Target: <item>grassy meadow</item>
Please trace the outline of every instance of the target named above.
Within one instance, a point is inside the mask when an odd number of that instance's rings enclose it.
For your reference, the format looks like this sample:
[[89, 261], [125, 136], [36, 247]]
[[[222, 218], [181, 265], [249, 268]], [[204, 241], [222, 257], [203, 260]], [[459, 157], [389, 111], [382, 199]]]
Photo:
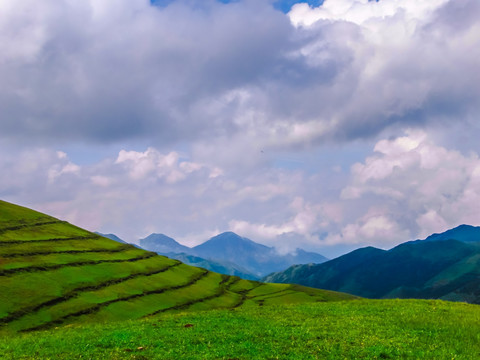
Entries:
[[142, 319], [83, 325], [73, 325], [48, 330], [3, 336], [0, 341], [0, 354], [2, 359], [241, 359], [470, 359], [480, 359], [480, 306], [434, 300], [359, 300], [348, 301], [272, 306], [246, 306], [238, 309], [167, 313]]

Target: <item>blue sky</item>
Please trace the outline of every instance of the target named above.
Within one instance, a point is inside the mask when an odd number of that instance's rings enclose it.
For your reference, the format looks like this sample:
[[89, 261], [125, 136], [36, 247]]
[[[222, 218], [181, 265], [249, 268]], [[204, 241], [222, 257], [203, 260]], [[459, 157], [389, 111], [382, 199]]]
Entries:
[[[316, 7], [322, 4], [323, 0], [298, 1], [295, 0], [278, 0], [273, 2], [273, 6], [277, 9], [281, 10], [282, 12], [287, 13], [291, 10], [292, 6], [298, 3], [306, 3], [312, 6]], [[151, 3], [160, 6], [167, 6], [176, 0], [151, 0]], [[239, 1], [237, 0], [218, 0], [219, 2], [227, 4], [232, 2]]]
[[313, 7], [316, 7], [322, 4], [324, 2], [321, 0], [299, 1], [291, 0], [282, 0], [280, 1], [276, 1], [274, 4], [275, 7], [286, 13], [290, 11], [292, 6], [295, 4], [300, 3], [306, 3]]
[[323, 3], [261, 0], [218, 1], [214, 0], [176, 0], [153, 5], [147, 0], [26, 1], [5, 0], [0, 3], [0, 193], [2, 199], [38, 209], [92, 230], [113, 233], [131, 242], [155, 232], [164, 233], [188, 245], [195, 245], [223, 231], [232, 231], [285, 252], [300, 247], [332, 257], [362, 246], [388, 247], [463, 224], [479, 225], [480, 181], [479, 113], [480, 73], [480, 3], [476, 0], [327, 0]]

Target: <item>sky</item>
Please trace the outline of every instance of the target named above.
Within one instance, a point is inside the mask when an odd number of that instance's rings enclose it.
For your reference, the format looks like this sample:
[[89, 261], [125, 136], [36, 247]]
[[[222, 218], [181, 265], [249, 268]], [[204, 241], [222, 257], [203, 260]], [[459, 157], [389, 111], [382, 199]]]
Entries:
[[0, 198], [56, 216], [92, 231], [111, 232], [132, 243], [154, 232], [163, 233], [190, 247], [228, 230], [288, 253], [299, 247], [333, 257], [359, 247], [372, 246], [387, 249], [405, 241], [421, 238], [463, 224], [480, 225], [480, 2], [476, 0], [350, 0], [300, 1], [246, 0], [228, 1], [206, 0], [42, 0], [1, 0], [0, 5]]

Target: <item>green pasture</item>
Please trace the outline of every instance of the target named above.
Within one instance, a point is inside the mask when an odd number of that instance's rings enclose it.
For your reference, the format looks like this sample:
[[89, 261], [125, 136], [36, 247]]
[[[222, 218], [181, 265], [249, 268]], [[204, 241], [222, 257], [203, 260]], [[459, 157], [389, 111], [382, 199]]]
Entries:
[[480, 306], [440, 301], [412, 300], [360, 300], [289, 305], [255, 306], [224, 310], [166, 313], [141, 319], [60, 327], [45, 331], [6, 335], [0, 339], [0, 358], [6, 359], [249, 359], [473, 359], [480, 358]]

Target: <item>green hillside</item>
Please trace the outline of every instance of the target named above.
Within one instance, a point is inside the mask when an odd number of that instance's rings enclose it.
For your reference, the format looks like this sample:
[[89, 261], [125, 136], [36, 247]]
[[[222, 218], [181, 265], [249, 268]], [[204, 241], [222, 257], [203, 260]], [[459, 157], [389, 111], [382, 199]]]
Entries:
[[438, 241], [417, 241], [404, 243], [388, 251], [372, 248], [363, 248], [322, 264], [293, 266], [285, 271], [269, 275], [264, 280], [269, 282], [282, 283], [296, 283], [313, 287], [345, 292], [368, 298], [407, 298], [452, 300], [480, 304], [480, 248], [477, 241], [465, 242], [451, 239]]
[[65, 324], [133, 319], [166, 312], [259, 306], [274, 304], [297, 303], [352, 299], [350, 295], [283, 284], [265, 284], [210, 272], [204, 269], [188, 266], [178, 261], [105, 238], [44, 214], [5, 202], [0, 200], [0, 331], [20, 331], [45, 329]]
[[78, 325], [45, 331], [0, 337], [0, 359], [154, 359], [236, 359], [241, 360], [262, 359], [413, 359], [435, 359], [478, 360], [480, 352], [480, 306], [442, 301], [410, 300], [360, 300], [354, 301], [239, 308], [234, 310], [213, 310], [201, 312], [183, 312], [115, 323]]

